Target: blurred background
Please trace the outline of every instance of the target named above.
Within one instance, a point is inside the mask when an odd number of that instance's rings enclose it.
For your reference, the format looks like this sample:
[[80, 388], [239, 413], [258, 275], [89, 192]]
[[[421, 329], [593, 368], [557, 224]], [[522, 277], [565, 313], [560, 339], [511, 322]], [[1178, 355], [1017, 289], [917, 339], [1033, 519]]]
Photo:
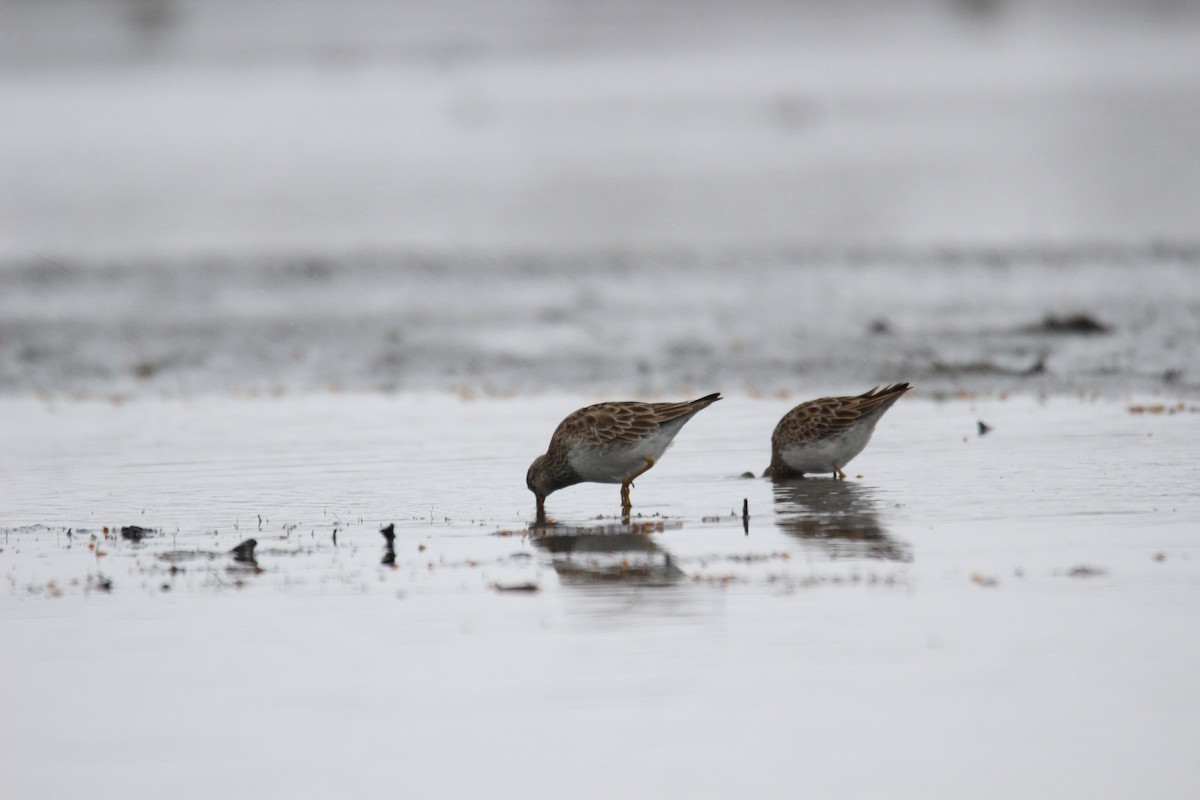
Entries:
[[[1177, 0], [756, 0], [735, 4], [703, 0], [538, 0], [419, 2], [388, 0], [1, 0], [0, 5], [0, 392], [95, 393], [427, 388], [498, 392], [567, 388], [671, 393], [688, 388], [761, 391], [913, 379], [942, 390], [1195, 391], [1200, 312], [1200, 3]], [[1064, 331], [1037, 325], [1084, 313], [1105, 330]]]

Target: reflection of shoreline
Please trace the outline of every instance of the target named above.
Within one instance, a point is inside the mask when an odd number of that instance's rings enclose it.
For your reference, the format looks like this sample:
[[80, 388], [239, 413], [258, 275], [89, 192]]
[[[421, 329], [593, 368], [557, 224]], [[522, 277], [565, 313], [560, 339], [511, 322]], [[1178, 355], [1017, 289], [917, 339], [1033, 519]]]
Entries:
[[784, 531], [834, 558], [859, 557], [899, 561], [912, 561], [910, 546], [890, 538], [879, 520], [874, 489], [846, 481], [802, 479], [775, 483], [774, 490], [776, 524]]
[[655, 540], [639, 525], [631, 526], [607, 526], [603, 528], [559, 526], [546, 529], [544, 535], [530, 536], [534, 546], [550, 555], [551, 564], [563, 585], [605, 584], [618, 583], [642, 586], [670, 586], [686, 576], [674, 563], [669, 552], [661, 549]]

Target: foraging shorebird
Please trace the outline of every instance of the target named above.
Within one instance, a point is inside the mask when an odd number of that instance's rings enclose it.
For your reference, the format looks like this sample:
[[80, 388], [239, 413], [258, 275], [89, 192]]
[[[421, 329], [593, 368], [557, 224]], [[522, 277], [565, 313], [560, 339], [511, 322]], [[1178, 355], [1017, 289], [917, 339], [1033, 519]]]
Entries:
[[879, 419], [910, 387], [908, 383], [898, 383], [881, 389], [877, 387], [861, 395], [821, 398], [800, 404], [784, 415], [773, 432], [771, 463], [763, 476], [778, 479], [802, 477], [807, 473], [829, 473], [838, 478], [845, 478], [844, 467], [865, 448]]
[[536, 496], [538, 521], [544, 520], [544, 499], [555, 491], [581, 482], [620, 483], [622, 510], [627, 515], [631, 509], [630, 490], [635, 479], [655, 465], [684, 424], [698, 412], [721, 398], [718, 392], [696, 400], [682, 403], [607, 402], [585, 407], [570, 414], [555, 429], [546, 452], [534, 460], [527, 473], [526, 485]]

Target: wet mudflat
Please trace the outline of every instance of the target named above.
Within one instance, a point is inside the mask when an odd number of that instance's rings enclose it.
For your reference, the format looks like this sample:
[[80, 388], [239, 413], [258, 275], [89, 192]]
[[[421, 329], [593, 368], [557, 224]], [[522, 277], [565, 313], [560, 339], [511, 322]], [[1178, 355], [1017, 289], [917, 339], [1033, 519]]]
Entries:
[[908, 379], [932, 396], [969, 390], [996, 393], [1200, 396], [1200, 339], [1195, 334], [1200, 311], [1200, 248], [973, 248], [959, 250], [853, 249], [708, 253], [637, 251], [464, 255], [406, 253], [178, 261], [0, 263], [0, 393], [117, 398], [328, 391], [463, 392], [483, 396], [597, 390], [633, 397], [674, 394], [681, 388], [764, 394], [804, 386], [837, 386], [858, 393], [872, 385]]
[[[616, 486], [577, 486], [549, 497], [550, 528], [532, 531], [533, 501], [522, 476], [560, 417], [595, 397], [551, 395], [468, 402], [444, 394], [350, 394], [111, 401], [0, 400], [0, 569], [0, 737], [6, 795], [63, 797], [119, 784], [123, 796], [482, 794], [541, 796], [785, 795], [1190, 796], [1200, 785], [1195, 743], [1200, 732], [1200, 547], [1194, 454], [1200, 450], [1200, 413], [1166, 399], [931, 399], [916, 393], [892, 408], [844, 482], [821, 478], [778, 486], [739, 475], [766, 467], [770, 428], [801, 397], [732, 396], [690, 422], [659, 465], [636, 482], [633, 520], [621, 523]], [[394, 525], [390, 549], [379, 530]]]

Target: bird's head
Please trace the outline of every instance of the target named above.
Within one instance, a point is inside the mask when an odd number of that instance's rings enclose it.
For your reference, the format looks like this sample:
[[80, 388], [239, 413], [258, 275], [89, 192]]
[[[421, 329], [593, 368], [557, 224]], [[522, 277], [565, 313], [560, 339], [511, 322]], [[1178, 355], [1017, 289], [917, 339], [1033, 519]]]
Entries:
[[534, 460], [527, 471], [526, 482], [527, 488], [537, 496], [543, 497], [549, 493], [546, 486], [548, 477], [544, 467], [546, 456], [542, 454]]

